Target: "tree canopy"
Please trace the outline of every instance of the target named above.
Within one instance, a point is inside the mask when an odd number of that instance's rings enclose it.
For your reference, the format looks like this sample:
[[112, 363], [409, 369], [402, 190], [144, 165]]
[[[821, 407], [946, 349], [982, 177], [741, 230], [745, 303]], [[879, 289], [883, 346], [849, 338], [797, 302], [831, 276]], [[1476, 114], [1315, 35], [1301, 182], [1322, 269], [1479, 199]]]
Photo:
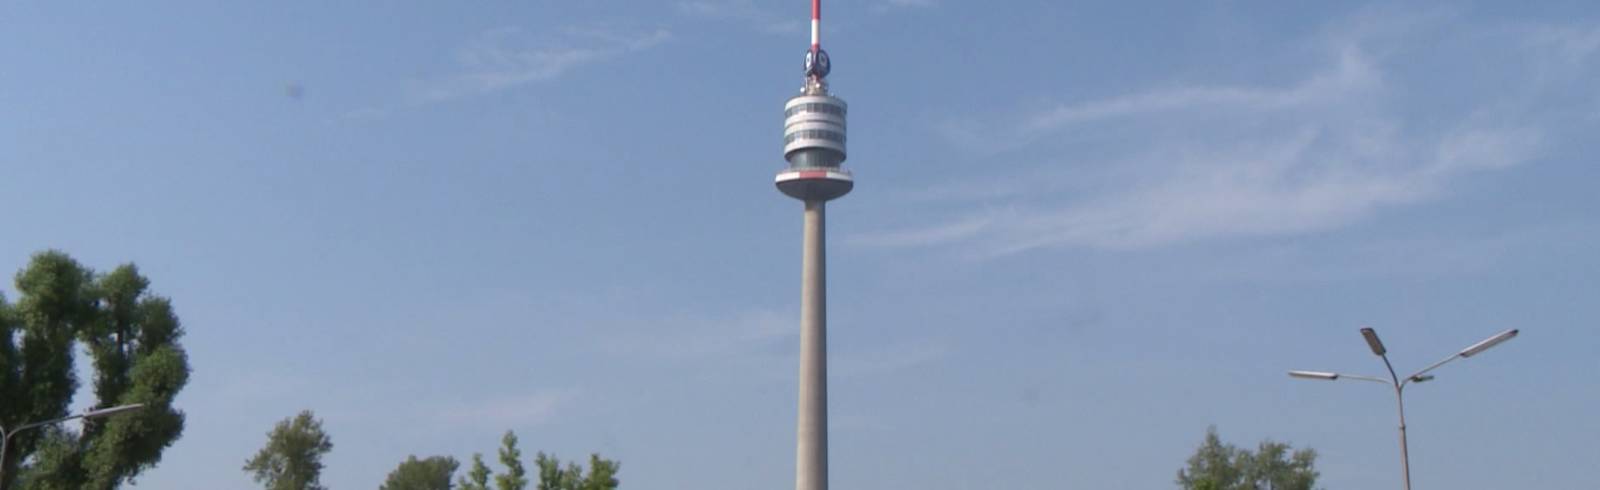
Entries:
[[524, 490], [528, 482], [524, 465], [521, 461], [521, 452], [517, 445], [518, 439], [514, 432], [508, 430], [502, 438], [502, 446], [499, 450], [499, 458], [502, 464], [507, 468], [505, 473], [494, 477], [498, 490]]
[[620, 462], [600, 458], [598, 454], [591, 454], [589, 470], [585, 477], [580, 485], [580, 490], [611, 490], [620, 487], [620, 480], [616, 477], [620, 471]]
[[[564, 464], [554, 456], [539, 451], [533, 460], [537, 473], [533, 482], [536, 490], [614, 490], [621, 484], [616, 475], [620, 472], [620, 463], [602, 458], [597, 454], [590, 455], [588, 470], [576, 463]], [[500, 461], [506, 468], [505, 474], [495, 475], [483, 461], [481, 454], [474, 454], [472, 467], [467, 474], [458, 481], [458, 489], [463, 490], [488, 490], [488, 482], [495, 481], [497, 490], [525, 490], [530, 481], [518, 447], [518, 439], [513, 431], [507, 431], [498, 452]]]
[[474, 453], [472, 459], [472, 466], [467, 473], [458, 483], [458, 490], [489, 490], [489, 482], [492, 474], [491, 471], [484, 462], [481, 453]]
[[[11, 305], [0, 294], [0, 428], [64, 417], [80, 384], [73, 369], [77, 346], [90, 354], [93, 368], [93, 409], [140, 403], [143, 409], [85, 422], [81, 432], [53, 426], [21, 432], [11, 439], [3, 466], [6, 481], [0, 481], [0, 488], [11, 488], [10, 483], [21, 480], [30, 489], [110, 490], [124, 484], [159, 462], [163, 452], [181, 437], [185, 414], [171, 405], [192, 372], [180, 340], [184, 333], [169, 299], [149, 293], [149, 282], [132, 263], [120, 266], [106, 274], [97, 274], [58, 250], [35, 254], [26, 268], [16, 274], [17, 302]], [[18, 467], [31, 459], [30, 467]]]
[[591, 454], [588, 471], [576, 463], [568, 463], [564, 466], [556, 456], [539, 452], [535, 458], [535, 463], [539, 470], [538, 490], [610, 490], [618, 488], [620, 483], [616, 477], [621, 465], [614, 461], [600, 458], [598, 454]]
[[256, 482], [264, 484], [267, 490], [327, 490], [320, 483], [320, 475], [323, 468], [322, 457], [333, 449], [331, 439], [322, 427], [322, 422], [308, 409], [294, 417], [280, 421], [268, 435], [268, 442], [257, 454], [246, 462], [243, 469], [251, 474]]
[[1311, 449], [1293, 450], [1290, 445], [1269, 440], [1261, 442], [1255, 452], [1222, 442], [1214, 427], [1208, 429], [1205, 439], [1188, 460], [1186, 468], [1179, 470], [1176, 483], [1185, 490], [1312, 490], [1319, 475], [1314, 468], [1316, 452]]
[[420, 460], [413, 454], [389, 474], [386, 481], [378, 490], [451, 490], [453, 475], [459, 464], [454, 458], [443, 456], [435, 456]]

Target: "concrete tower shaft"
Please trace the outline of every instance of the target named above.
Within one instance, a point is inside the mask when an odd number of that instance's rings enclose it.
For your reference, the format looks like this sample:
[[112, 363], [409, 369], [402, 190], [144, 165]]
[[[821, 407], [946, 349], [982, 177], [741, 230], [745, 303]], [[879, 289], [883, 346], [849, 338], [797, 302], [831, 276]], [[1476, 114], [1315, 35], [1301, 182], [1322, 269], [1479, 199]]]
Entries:
[[828, 490], [828, 397], [827, 382], [825, 220], [825, 201], [805, 201], [803, 235], [798, 407], [796, 430], [796, 490]]

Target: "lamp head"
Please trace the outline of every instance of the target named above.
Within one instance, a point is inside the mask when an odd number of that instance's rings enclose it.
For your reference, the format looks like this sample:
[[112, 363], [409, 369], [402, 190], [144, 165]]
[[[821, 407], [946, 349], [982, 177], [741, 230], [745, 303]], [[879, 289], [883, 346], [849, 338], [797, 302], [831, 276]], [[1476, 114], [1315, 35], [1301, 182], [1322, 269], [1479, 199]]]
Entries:
[[1360, 328], [1361, 333], [1374, 354], [1379, 356], [1383, 356], [1386, 354], [1386, 350], [1384, 346], [1373, 329], [1369, 327]]
[[1292, 377], [1309, 379], [1330, 380], [1337, 380], [1340, 375], [1336, 373], [1311, 371], [1304, 371], [1294, 370], [1287, 373]]
[[1500, 333], [1466, 348], [1460, 352], [1460, 356], [1464, 358], [1473, 356], [1490, 348], [1513, 338], [1519, 333], [1519, 329], [1512, 329]]
[[85, 412], [82, 417], [85, 419], [90, 419], [104, 417], [121, 413], [140, 409], [144, 407], [144, 404], [141, 403], [112, 407]]

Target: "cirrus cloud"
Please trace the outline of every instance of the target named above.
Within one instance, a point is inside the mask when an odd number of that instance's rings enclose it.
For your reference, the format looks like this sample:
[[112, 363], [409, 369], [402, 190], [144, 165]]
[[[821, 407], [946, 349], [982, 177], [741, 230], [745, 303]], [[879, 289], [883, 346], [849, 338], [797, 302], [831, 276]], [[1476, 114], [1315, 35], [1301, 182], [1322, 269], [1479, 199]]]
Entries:
[[1142, 248], [1219, 238], [1297, 234], [1334, 229], [1366, 219], [1385, 209], [1443, 198], [1457, 180], [1474, 174], [1503, 171], [1536, 160], [1557, 142], [1551, 131], [1560, 116], [1550, 110], [1561, 88], [1548, 81], [1520, 81], [1509, 92], [1484, 90], [1452, 101], [1442, 118], [1404, 110], [1404, 97], [1437, 82], [1403, 69], [1408, 59], [1393, 54], [1412, 44], [1453, 46], [1466, 51], [1488, 44], [1503, 49], [1496, 54], [1584, 73], [1597, 38], [1586, 29], [1497, 30], [1503, 38], [1453, 39], [1432, 17], [1410, 22], [1365, 17], [1312, 43], [1323, 62], [1297, 82], [1279, 86], [1173, 83], [1163, 88], [1043, 108], [979, 125], [946, 124], [941, 132], [952, 145], [994, 160], [1055, 144], [1067, 134], [1102, 151], [1070, 161], [997, 162], [984, 168], [1013, 168], [973, 187], [972, 179], [899, 194], [907, 204], [920, 205], [921, 199], [967, 200], [955, 210], [918, 225], [848, 236], [847, 242], [860, 246], [891, 247], [950, 246], [988, 257], [1048, 247], [1073, 246], [1113, 249]]

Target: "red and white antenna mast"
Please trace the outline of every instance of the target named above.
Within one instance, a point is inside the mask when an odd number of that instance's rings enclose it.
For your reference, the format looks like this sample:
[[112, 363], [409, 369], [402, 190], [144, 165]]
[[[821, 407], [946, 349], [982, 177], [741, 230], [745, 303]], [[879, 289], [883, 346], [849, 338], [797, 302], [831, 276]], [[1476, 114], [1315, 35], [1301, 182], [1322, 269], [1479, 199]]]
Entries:
[[820, 0], [812, 0], [811, 38], [812, 51], [816, 51], [820, 50]]
[[812, 7], [811, 30], [811, 46], [806, 55], [805, 73], [807, 81], [805, 89], [807, 93], [820, 94], [826, 93], [827, 88], [825, 78], [831, 70], [831, 63], [827, 53], [820, 47], [820, 23], [821, 13], [820, 0], [811, 0]]

